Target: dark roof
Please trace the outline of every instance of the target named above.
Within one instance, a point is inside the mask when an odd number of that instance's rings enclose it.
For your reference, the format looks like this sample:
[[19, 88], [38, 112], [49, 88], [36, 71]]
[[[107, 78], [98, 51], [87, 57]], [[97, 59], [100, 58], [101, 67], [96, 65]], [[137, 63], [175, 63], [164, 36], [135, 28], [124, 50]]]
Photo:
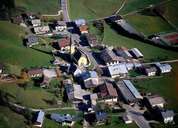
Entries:
[[107, 47], [106, 49], [105, 49], [102, 51], [100, 56], [102, 60], [106, 63], [110, 63], [111, 62], [119, 60], [118, 59], [118, 58], [114, 53], [113, 51], [108, 49]]
[[112, 16], [108, 18], [111, 20], [109, 21], [114, 21], [112, 22], [119, 20], [123, 18], [120, 16]]
[[116, 90], [113, 86], [112, 83], [108, 82], [105, 82], [105, 83], [99, 86], [100, 94], [101, 98], [109, 97], [109, 96], [113, 97], [117, 97], [118, 95]]
[[103, 112], [96, 112], [96, 117], [97, 121], [103, 121], [107, 119], [107, 113]]
[[39, 41], [38, 37], [34, 35], [29, 35], [26, 37], [27, 41], [27, 45], [29, 43], [30, 44], [35, 43]]
[[156, 67], [144, 67], [146, 72], [149, 72], [147, 73], [152, 72], [156, 72], [157, 71]]
[[81, 51], [77, 49], [76, 50], [76, 51], [73, 56], [76, 61], [78, 61], [82, 55]]
[[60, 114], [52, 113], [51, 115], [51, 119], [56, 121], [57, 122], [61, 123], [64, 122], [72, 122], [73, 121], [73, 117], [71, 115], [67, 114]]

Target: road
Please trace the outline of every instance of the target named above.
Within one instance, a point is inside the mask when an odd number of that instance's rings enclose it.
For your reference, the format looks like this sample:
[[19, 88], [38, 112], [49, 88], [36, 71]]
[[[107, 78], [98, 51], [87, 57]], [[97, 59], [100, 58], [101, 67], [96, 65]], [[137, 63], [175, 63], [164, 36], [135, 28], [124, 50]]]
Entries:
[[63, 12], [63, 20], [67, 22], [70, 22], [70, 19], [68, 11], [68, 0], [58, 0], [60, 1], [60, 5], [61, 9]]
[[[177, 63], [178, 61], [178, 59], [174, 59], [176, 60], [171, 60], [163, 61], [159, 61], [159, 63]], [[158, 62], [152, 62], [148, 63], [142, 63], [142, 65], [149, 65], [157, 63]]]
[[130, 115], [135, 123], [136, 123], [139, 128], [151, 128], [149, 124], [149, 121], [146, 120], [143, 115], [143, 111], [139, 110], [138, 108], [132, 107], [128, 105], [124, 104], [123, 107], [123, 109], [124, 107], [129, 115], [130, 113]]

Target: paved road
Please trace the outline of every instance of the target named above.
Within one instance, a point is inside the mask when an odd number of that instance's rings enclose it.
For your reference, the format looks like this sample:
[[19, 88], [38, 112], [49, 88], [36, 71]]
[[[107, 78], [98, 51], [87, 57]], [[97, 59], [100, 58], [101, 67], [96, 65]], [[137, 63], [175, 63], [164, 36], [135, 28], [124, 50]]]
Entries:
[[129, 114], [130, 114], [133, 120], [137, 125], [139, 128], [151, 128], [148, 121], [144, 118], [143, 113], [144, 112], [138, 109], [125, 104], [124, 103], [123, 108], [125, 108], [128, 113]]
[[70, 19], [68, 11], [68, 0], [60, 0], [61, 11], [62, 9], [63, 11], [63, 20], [67, 22], [70, 22]]
[[[174, 59], [176, 60], [171, 60], [163, 61], [159, 61], [159, 63], [174, 63], [178, 62], [178, 59]], [[155, 62], [152, 62], [148, 63], [142, 63], [142, 65], [149, 65], [157, 63]]]

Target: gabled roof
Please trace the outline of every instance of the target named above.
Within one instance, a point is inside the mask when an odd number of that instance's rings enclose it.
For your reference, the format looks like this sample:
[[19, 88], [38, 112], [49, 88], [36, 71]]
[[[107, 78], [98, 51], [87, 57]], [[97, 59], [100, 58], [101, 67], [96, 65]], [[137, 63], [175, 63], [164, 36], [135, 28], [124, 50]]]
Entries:
[[108, 68], [110, 75], [113, 76], [121, 74], [127, 74], [128, 72], [126, 65], [121, 63], [116, 64], [110, 65], [109, 64]]
[[162, 97], [158, 96], [153, 96], [151, 97], [147, 97], [148, 101], [149, 101], [150, 105], [154, 106], [158, 104], [165, 104], [165, 101]]
[[63, 38], [59, 40], [58, 44], [60, 48], [68, 46], [70, 46], [70, 39], [68, 38]]
[[30, 75], [42, 74], [43, 72], [44, 71], [40, 68], [33, 68], [28, 70], [28, 75], [29, 75], [32, 76]]
[[108, 82], [103, 83], [105, 84], [99, 86], [100, 94], [102, 98], [109, 97], [109, 96], [113, 97], [117, 97], [118, 95], [116, 90], [113, 86], [112, 83]]
[[98, 76], [96, 72], [94, 71], [87, 71], [83, 73], [82, 72], [81, 76], [83, 80], [85, 80], [91, 78], [98, 78]]

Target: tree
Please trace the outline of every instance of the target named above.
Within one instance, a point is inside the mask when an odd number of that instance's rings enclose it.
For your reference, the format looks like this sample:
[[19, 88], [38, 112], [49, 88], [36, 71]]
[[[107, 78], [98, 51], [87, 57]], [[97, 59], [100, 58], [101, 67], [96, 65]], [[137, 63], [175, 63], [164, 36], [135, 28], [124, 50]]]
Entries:
[[27, 107], [24, 111], [24, 115], [27, 120], [29, 125], [31, 125], [32, 124], [32, 120], [33, 116], [32, 111], [28, 108]]

